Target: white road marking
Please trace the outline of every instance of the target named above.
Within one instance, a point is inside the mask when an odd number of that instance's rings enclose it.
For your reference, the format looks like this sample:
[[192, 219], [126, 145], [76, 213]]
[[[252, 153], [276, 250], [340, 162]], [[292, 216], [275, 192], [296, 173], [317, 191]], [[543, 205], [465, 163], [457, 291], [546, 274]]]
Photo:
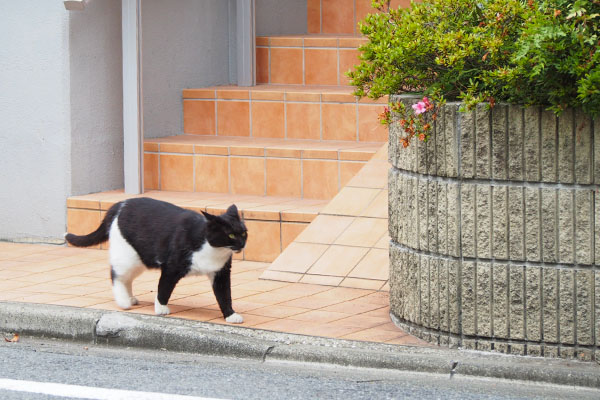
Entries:
[[42, 394], [72, 398], [100, 400], [216, 400], [218, 399], [191, 396], [150, 392], [146, 392], [103, 388], [84, 386], [32, 381], [5, 379], [0, 379], [0, 390], [4, 390]]

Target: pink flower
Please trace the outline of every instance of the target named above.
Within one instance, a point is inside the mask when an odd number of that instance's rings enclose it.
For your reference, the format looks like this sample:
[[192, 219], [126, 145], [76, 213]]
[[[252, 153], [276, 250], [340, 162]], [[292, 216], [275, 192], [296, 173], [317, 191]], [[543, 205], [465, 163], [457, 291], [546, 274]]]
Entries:
[[416, 115], [422, 114], [423, 113], [427, 111], [426, 108], [426, 103], [422, 101], [421, 101], [416, 104], [412, 105], [412, 107]]

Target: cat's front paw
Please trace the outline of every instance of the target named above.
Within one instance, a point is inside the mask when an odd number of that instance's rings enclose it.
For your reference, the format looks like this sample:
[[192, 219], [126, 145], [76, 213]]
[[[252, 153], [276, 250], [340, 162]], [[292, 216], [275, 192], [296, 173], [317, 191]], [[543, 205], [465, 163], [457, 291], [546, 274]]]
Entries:
[[160, 315], [168, 315], [170, 312], [169, 308], [167, 305], [163, 305], [159, 303], [158, 299], [155, 299], [155, 314]]
[[131, 297], [130, 300], [132, 305], [138, 305], [139, 303], [138, 299], [135, 297]]
[[230, 323], [237, 324], [243, 323], [243, 317], [239, 314], [234, 312], [233, 314], [232, 314], [226, 318], [225, 317], [226, 322]]

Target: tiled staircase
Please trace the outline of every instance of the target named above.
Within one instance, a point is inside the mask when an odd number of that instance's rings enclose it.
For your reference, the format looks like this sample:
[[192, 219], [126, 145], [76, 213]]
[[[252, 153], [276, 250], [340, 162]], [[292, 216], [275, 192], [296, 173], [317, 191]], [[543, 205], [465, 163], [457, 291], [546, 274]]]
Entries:
[[[249, 241], [241, 257], [247, 260], [273, 262], [387, 141], [387, 130], [376, 121], [386, 100], [356, 99], [344, 73], [358, 62], [358, 47], [363, 40], [356, 33], [355, 22], [366, 14], [370, 0], [308, 0], [308, 35], [257, 37], [257, 87], [224, 86], [182, 90], [184, 130], [183, 135], [144, 140], [144, 175], [145, 195], [169, 201], [190, 209], [223, 212], [232, 202], [237, 204], [249, 228]], [[87, 233], [97, 226], [106, 210], [114, 202], [130, 197], [119, 191], [73, 197], [68, 200], [68, 229], [76, 233]]]

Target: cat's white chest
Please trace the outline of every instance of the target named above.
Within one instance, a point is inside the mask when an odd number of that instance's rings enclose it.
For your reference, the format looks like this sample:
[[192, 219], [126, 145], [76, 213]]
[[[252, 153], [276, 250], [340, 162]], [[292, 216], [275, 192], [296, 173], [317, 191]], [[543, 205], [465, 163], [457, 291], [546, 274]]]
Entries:
[[232, 250], [227, 248], [217, 247], [213, 247], [206, 242], [201, 248], [193, 253], [191, 257], [190, 274], [202, 274], [204, 275], [216, 272], [220, 270], [232, 255]]

